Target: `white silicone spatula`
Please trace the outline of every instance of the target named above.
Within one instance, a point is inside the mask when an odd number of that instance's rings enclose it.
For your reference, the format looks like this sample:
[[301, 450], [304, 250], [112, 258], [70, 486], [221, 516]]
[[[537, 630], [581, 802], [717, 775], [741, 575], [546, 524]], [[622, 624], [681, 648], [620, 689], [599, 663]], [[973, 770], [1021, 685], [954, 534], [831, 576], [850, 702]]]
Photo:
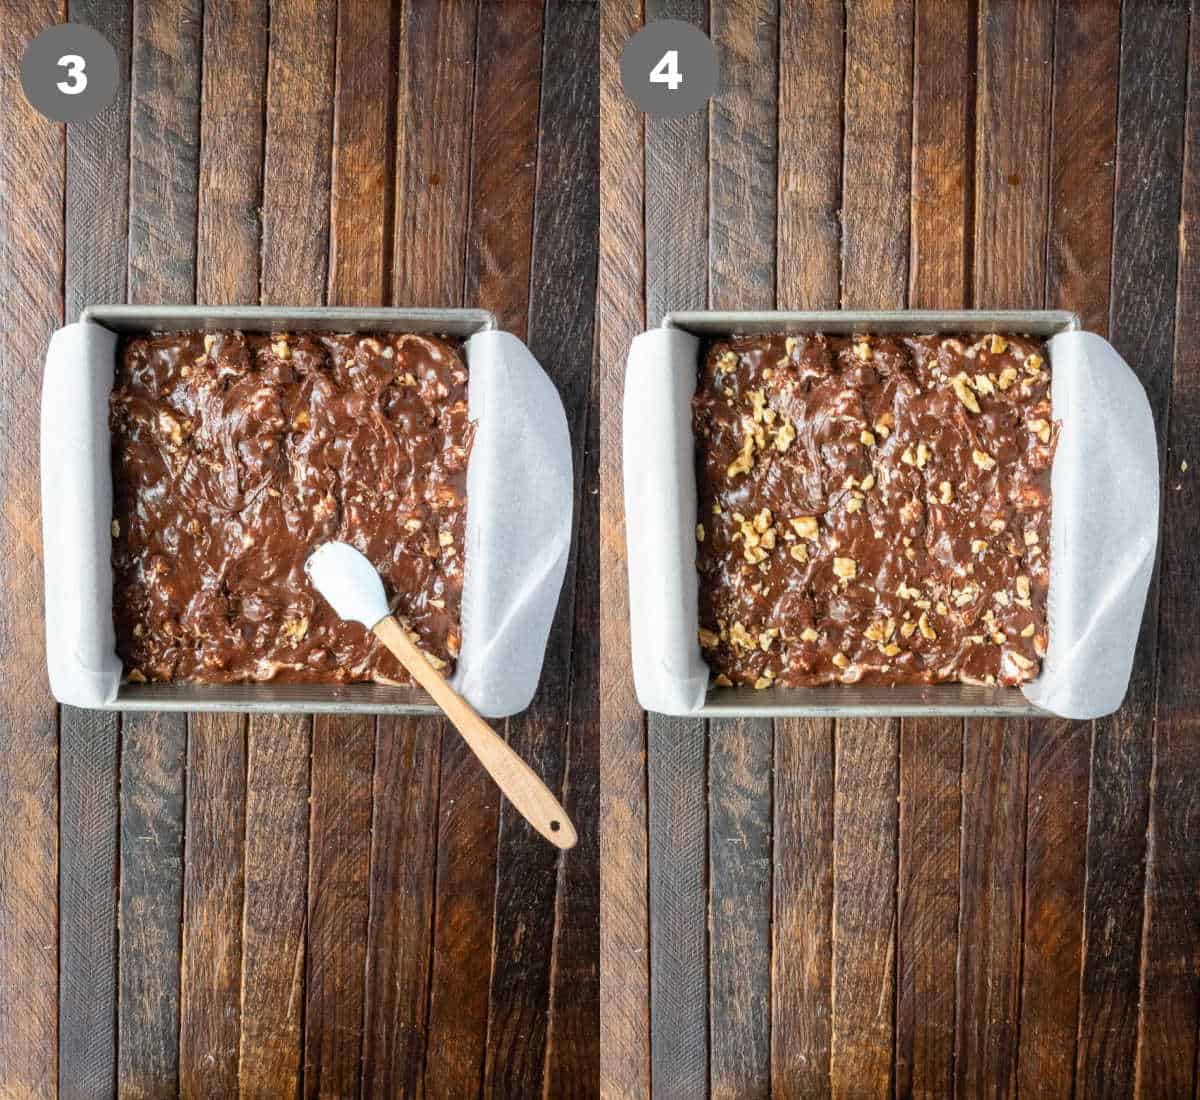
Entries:
[[368, 559], [347, 543], [333, 542], [321, 547], [308, 557], [305, 567], [314, 585], [342, 619], [361, 622], [379, 638], [440, 707], [511, 803], [542, 836], [561, 849], [573, 848], [578, 836], [564, 809], [538, 776], [450, 685], [427, 660], [389, 610], [381, 579]]

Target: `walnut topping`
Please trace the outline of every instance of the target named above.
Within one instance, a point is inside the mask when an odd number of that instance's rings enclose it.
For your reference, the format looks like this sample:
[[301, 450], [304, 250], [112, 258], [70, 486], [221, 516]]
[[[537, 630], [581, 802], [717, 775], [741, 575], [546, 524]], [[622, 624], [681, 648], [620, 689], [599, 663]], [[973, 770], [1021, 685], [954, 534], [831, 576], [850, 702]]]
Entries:
[[918, 627], [922, 636], [928, 640], [932, 641], [937, 639], [937, 635], [928, 622], [927, 613], [923, 611], [918, 620]]
[[1025, 531], [1023, 537], [1024, 543], [1027, 547], [1031, 547], [1037, 545], [1039, 541], [1039, 537], [1036, 531], [1031, 529]]
[[853, 579], [856, 575], [857, 569], [857, 565], [854, 559], [846, 557], [834, 557], [833, 562], [833, 570], [836, 576], [844, 580]]
[[939, 483], [939, 496], [940, 502], [944, 505], [949, 505], [953, 500], [953, 489], [949, 481], [944, 480]]
[[864, 429], [860, 434], [860, 441], [863, 446], [872, 447], [876, 445], [876, 437], [869, 431]]
[[881, 438], [886, 439], [895, 425], [894, 415], [889, 411], [884, 411], [877, 419], [874, 425], [875, 434]]
[[859, 360], [864, 362], [869, 361], [873, 358], [873, 354], [870, 344], [863, 340], [855, 344], [854, 349], [854, 354]]
[[1020, 636], [1024, 638], [1028, 638], [1033, 636], [1035, 632], [1035, 627], [1032, 622], [1020, 631]]
[[438, 542], [441, 547], [449, 547], [453, 545], [453, 534], [448, 530], [441, 530], [438, 534]]
[[818, 640], [819, 636], [818, 632], [811, 627], [805, 627], [802, 631], [800, 637], [803, 642], [814, 642]]
[[787, 451], [796, 437], [796, 430], [791, 420], [786, 417], [774, 435], [774, 445], [777, 451], [784, 453]]
[[281, 631], [283, 635], [294, 642], [302, 640], [307, 634], [309, 627], [309, 620], [307, 616], [301, 616], [298, 618], [285, 621]]
[[990, 337], [990, 351], [994, 354], [1001, 354], [1007, 349], [1008, 345], [1007, 340], [1002, 336], [995, 334]]
[[869, 473], [860, 481], [860, 486], [863, 491], [869, 491], [875, 487], [876, 483], [876, 479], [873, 473]]
[[1031, 585], [1030, 578], [1025, 575], [1019, 575], [1016, 579], [1015, 585], [1018, 598], [1024, 600], [1028, 600], [1031, 595]]
[[294, 417], [292, 421], [292, 428], [294, 431], [301, 432], [308, 429], [311, 425], [311, 417], [307, 409], [301, 409]]
[[976, 374], [972, 380], [972, 385], [977, 393], [984, 396], [992, 396], [995, 392], [995, 388], [991, 379], [987, 374]]
[[703, 523], [699, 523], [696, 525], [695, 536], [697, 542], [703, 543], [705, 538], [705, 529]]
[[291, 358], [291, 348], [286, 338], [282, 338], [272, 345], [272, 349], [277, 358], [286, 360]]
[[755, 437], [749, 433], [744, 436], [742, 449], [738, 457], [727, 469], [727, 476], [732, 479], [739, 474], [749, 473], [754, 464]]
[[844, 669], [848, 668], [850, 663], [848, 658], [843, 652], [837, 652], [831, 656], [831, 661], [837, 668]]
[[968, 376], [961, 372], [951, 378], [951, 385], [960, 402], [972, 413], [979, 414], [981, 410], [977, 399], [970, 386]]
[[790, 546], [789, 551], [790, 556], [798, 562], [804, 563], [808, 561], [808, 549], [803, 543], [797, 542]]
[[1049, 443], [1051, 438], [1051, 426], [1045, 419], [1037, 418], [1027, 422], [1027, 426], [1031, 432], [1035, 434], [1042, 443]]
[[1018, 378], [1018, 372], [1013, 366], [1007, 366], [1000, 371], [996, 384], [1001, 391], [1007, 391]]
[[701, 627], [698, 632], [699, 643], [704, 648], [710, 649], [716, 647], [719, 643], [720, 639], [717, 633], [705, 628]]
[[1023, 671], [1031, 671], [1036, 667], [1035, 662], [1015, 651], [1009, 651], [1005, 653], [1005, 659], [1010, 661], [1019, 669]]
[[717, 362], [717, 367], [719, 371], [729, 372], [736, 369], [738, 362], [738, 356], [731, 350], [726, 350], [720, 357]]
[[996, 464], [995, 459], [986, 453], [978, 449], [972, 449], [972, 458], [975, 465], [985, 471], [989, 471], [994, 468]]
[[795, 532], [802, 538], [814, 540], [818, 537], [818, 523], [816, 518], [811, 516], [803, 516], [801, 517], [795, 517], [790, 520], [791, 525]]
[[118, 520], [114, 519], [111, 522], [111, 534], [112, 538], [118, 538], [120, 535], [120, 525]]

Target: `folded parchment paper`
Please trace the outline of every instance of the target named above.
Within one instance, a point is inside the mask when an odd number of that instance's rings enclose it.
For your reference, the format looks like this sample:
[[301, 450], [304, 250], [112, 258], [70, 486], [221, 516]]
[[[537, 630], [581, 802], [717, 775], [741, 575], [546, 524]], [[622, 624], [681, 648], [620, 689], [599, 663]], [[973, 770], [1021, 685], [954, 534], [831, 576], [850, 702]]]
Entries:
[[[1050, 641], [1040, 677], [1020, 690], [1033, 705], [1064, 717], [1084, 720], [1113, 712], [1125, 695], [1156, 548], [1159, 506], [1159, 475], [1154, 427], [1146, 395], [1133, 372], [1105, 340], [1088, 332], [1070, 331], [1050, 337], [1053, 416], [1063, 424], [1052, 472], [1051, 568], [1048, 606]], [[699, 650], [695, 558], [696, 488], [690, 402], [697, 381], [701, 339], [681, 329], [663, 328], [641, 334], [634, 340], [627, 363], [623, 420], [625, 496], [633, 670], [639, 702], [648, 710], [680, 715], [694, 713], [704, 704], [710, 674]], [[835, 704], [838, 686], [819, 689]]]
[[[556, 388], [523, 344], [509, 333], [485, 330], [470, 337], [465, 348], [469, 372], [469, 411], [478, 425], [466, 480], [468, 496], [461, 652], [452, 683], [484, 716], [503, 717], [525, 709], [537, 688], [546, 642], [564, 576], [571, 531], [573, 491], [572, 459], [565, 414]], [[108, 400], [114, 377], [118, 336], [100, 325], [82, 321], [54, 332], [47, 355], [41, 414], [41, 490], [46, 588], [47, 661], [52, 691], [58, 701], [87, 708], [114, 706], [121, 674], [112, 620], [111, 524], [112, 504]]]

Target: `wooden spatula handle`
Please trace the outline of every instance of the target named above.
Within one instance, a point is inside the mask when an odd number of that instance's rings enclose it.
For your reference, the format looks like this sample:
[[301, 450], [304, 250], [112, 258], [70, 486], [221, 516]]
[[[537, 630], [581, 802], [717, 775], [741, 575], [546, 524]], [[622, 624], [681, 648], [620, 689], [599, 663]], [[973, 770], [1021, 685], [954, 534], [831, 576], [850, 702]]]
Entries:
[[433, 667], [394, 617], [389, 616], [375, 625], [373, 631], [435, 701], [459, 732], [506, 797], [542, 836], [561, 849], [573, 848], [577, 840], [576, 831], [559, 802], [536, 774], [451, 686]]

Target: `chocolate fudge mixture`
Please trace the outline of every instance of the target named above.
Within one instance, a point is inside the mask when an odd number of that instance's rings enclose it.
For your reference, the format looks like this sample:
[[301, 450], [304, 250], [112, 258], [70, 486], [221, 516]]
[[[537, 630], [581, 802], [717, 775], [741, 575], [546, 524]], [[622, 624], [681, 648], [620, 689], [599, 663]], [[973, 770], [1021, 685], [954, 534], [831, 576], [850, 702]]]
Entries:
[[720, 685], [801, 686], [859, 682], [886, 685], [951, 681], [1013, 685], [1035, 678], [1046, 650], [1051, 466], [1058, 430], [1051, 417], [1049, 365], [1039, 342], [1014, 336], [830, 337], [819, 335], [733, 337], [708, 347], [693, 407], [699, 495], [697, 537], [702, 650]]
[[110, 405], [114, 486], [112, 553], [117, 646], [129, 680], [410, 682], [400, 665], [362, 625], [342, 621], [311, 585], [303, 568], [310, 551], [330, 540], [344, 540], [363, 552], [380, 571], [391, 606], [435, 665], [448, 673], [460, 646], [459, 610], [463, 579], [466, 469], [474, 431], [467, 408], [467, 371], [457, 345], [425, 335], [253, 334], [184, 332], [132, 337], [123, 346]]

